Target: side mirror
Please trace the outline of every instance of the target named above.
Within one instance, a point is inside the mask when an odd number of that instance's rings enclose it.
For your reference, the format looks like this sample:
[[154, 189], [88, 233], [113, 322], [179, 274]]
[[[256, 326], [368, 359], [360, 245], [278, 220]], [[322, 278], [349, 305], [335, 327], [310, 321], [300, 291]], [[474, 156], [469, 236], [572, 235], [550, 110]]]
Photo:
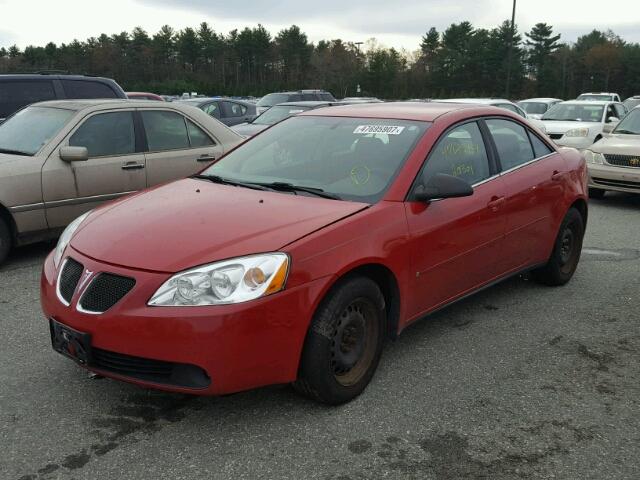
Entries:
[[87, 148], [78, 146], [65, 146], [60, 148], [60, 158], [66, 162], [70, 162], [87, 161], [89, 157]]
[[617, 123], [621, 120], [617, 117], [612, 116], [607, 119], [607, 123]]
[[466, 181], [454, 176], [439, 173], [427, 179], [423, 177], [423, 184], [416, 187], [413, 197], [416, 201], [426, 202], [435, 199], [440, 199], [469, 196], [473, 195], [473, 187]]

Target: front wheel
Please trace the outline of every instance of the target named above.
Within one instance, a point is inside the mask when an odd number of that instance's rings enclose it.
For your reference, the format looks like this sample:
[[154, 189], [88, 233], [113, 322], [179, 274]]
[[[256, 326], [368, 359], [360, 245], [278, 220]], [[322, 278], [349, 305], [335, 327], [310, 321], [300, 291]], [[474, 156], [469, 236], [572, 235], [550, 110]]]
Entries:
[[2, 264], [6, 258], [11, 248], [12, 242], [11, 231], [9, 227], [5, 221], [0, 217], [0, 264]]
[[577, 267], [581, 253], [584, 234], [584, 222], [582, 216], [578, 210], [572, 207], [565, 216], [561, 225], [555, 242], [553, 251], [549, 260], [546, 265], [532, 272], [534, 279], [544, 284], [552, 286], [558, 286], [566, 284], [572, 277]]
[[298, 379], [294, 384], [294, 388], [302, 394], [324, 403], [335, 405], [350, 401], [361, 393], [370, 381], [376, 369], [381, 355], [386, 327], [386, 319], [384, 298], [377, 284], [369, 278], [359, 276], [350, 278], [335, 287], [322, 302], [315, 315], [306, 338], [301, 360]]

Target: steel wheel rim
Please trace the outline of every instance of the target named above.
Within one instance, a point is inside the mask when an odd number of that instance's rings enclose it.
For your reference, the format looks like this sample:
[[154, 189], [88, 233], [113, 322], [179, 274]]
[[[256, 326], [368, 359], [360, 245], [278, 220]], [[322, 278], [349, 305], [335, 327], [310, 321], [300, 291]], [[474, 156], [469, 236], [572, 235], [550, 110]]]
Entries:
[[579, 241], [576, 231], [576, 227], [574, 223], [571, 223], [564, 229], [560, 238], [559, 253], [561, 270], [564, 274], [571, 272], [577, 263], [579, 251], [578, 247]]
[[375, 356], [379, 327], [377, 320], [377, 310], [372, 302], [364, 298], [360, 298], [351, 302], [337, 317], [331, 340], [330, 356], [330, 367], [336, 381], [344, 386], [352, 386], [362, 379], [371, 366]]

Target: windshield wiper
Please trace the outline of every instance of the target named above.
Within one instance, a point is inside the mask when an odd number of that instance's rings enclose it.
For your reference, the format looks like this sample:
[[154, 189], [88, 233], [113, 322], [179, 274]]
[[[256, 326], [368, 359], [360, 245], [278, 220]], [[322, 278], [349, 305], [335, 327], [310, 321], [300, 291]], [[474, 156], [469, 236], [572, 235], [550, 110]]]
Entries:
[[17, 150], [7, 149], [0, 148], [0, 153], [9, 154], [19, 155], [26, 156], [32, 156], [30, 153], [22, 151]]
[[336, 200], [342, 200], [340, 196], [326, 192], [320, 188], [311, 187], [296, 185], [290, 183], [284, 182], [274, 182], [270, 183], [259, 183], [255, 184], [277, 191], [292, 192], [294, 193], [298, 191], [308, 193], [324, 198]]
[[253, 183], [246, 183], [228, 179], [221, 177], [217, 175], [209, 175], [197, 174], [190, 177], [192, 178], [206, 180], [215, 183], [248, 188], [256, 190], [267, 190], [269, 189], [259, 184]]
[[612, 132], [612, 133], [627, 134], [635, 135], [639, 135], [640, 133], [640, 132], [633, 132], [628, 130], [622, 129], [617, 129]]

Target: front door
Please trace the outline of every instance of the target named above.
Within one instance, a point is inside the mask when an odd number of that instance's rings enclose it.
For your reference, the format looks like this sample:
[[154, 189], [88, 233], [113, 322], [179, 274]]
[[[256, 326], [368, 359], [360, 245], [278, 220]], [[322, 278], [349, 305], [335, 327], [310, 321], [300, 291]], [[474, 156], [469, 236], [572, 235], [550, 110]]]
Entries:
[[147, 185], [151, 186], [192, 175], [208, 166], [223, 153], [222, 146], [215, 141], [212, 137], [191, 120], [176, 112], [164, 110], [140, 110], [146, 136], [147, 146], [146, 160], [147, 170]]
[[449, 130], [438, 142], [423, 167], [427, 176], [442, 173], [459, 177], [474, 185], [474, 194], [468, 197], [435, 200], [428, 203], [416, 202], [406, 202], [406, 213], [409, 227], [412, 264], [412, 293], [409, 303], [410, 316], [426, 313], [494, 279], [498, 273], [496, 262], [503, 238], [505, 222], [504, 209], [504, 187], [502, 179], [494, 173], [494, 168], [490, 164], [484, 140], [477, 122], [469, 122]]
[[80, 162], [65, 162], [60, 158], [59, 149], [54, 150], [45, 163], [42, 172], [42, 187], [48, 225], [52, 228], [64, 227], [75, 218], [105, 201], [114, 199], [124, 194], [146, 188], [145, 159], [144, 155], [136, 145], [136, 135], [132, 111], [112, 111], [97, 113], [84, 118], [59, 146], [80, 146], [88, 148], [89, 160]]

